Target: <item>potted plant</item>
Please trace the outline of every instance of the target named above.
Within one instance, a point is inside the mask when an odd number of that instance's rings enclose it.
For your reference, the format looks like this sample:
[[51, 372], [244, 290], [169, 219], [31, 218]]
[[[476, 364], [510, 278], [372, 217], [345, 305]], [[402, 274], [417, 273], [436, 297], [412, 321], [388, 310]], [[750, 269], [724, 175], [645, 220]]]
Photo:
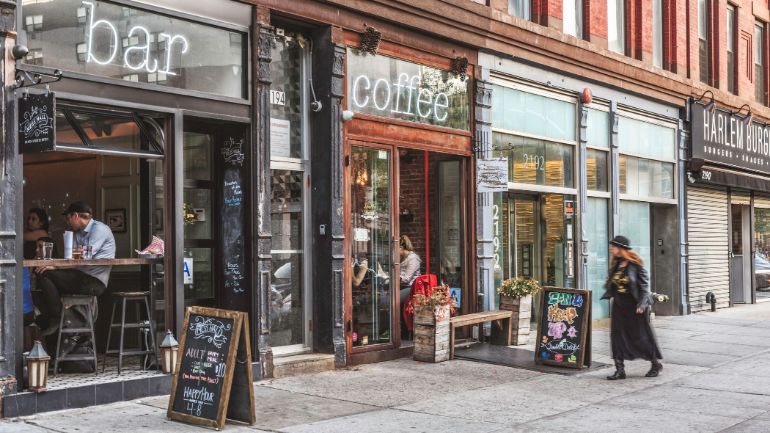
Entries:
[[500, 309], [505, 310], [512, 311], [512, 345], [521, 345], [526, 344], [529, 336], [532, 304], [532, 295], [541, 290], [541, 286], [537, 280], [521, 277], [515, 277], [503, 281], [501, 286], [496, 290], [500, 296]]
[[431, 288], [429, 295], [417, 294], [414, 297], [410, 306], [414, 309], [414, 360], [428, 362], [441, 362], [449, 359], [449, 319], [456, 310], [454, 299], [451, 297], [449, 287], [444, 284]]

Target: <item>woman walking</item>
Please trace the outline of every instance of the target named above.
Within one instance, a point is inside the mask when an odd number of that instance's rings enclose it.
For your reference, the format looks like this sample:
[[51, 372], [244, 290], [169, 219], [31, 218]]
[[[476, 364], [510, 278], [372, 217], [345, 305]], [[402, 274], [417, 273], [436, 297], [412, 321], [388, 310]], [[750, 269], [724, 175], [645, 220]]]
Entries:
[[616, 370], [614, 374], [606, 378], [610, 380], [626, 379], [624, 361], [640, 358], [650, 361], [652, 366], [645, 377], [657, 377], [662, 369], [662, 365], [659, 361], [662, 357], [651, 326], [649, 315], [651, 303], [651, 295], [648, 284], [648, 275], [640, 256], [631, 249], [629, 240], [623, 236], [616, 236], [610, 243], [609, 249], [611, 256], [610, 272], [606, 287], [607, 289], [602, 299], [612, 299], [611, 320], [611, 348]]

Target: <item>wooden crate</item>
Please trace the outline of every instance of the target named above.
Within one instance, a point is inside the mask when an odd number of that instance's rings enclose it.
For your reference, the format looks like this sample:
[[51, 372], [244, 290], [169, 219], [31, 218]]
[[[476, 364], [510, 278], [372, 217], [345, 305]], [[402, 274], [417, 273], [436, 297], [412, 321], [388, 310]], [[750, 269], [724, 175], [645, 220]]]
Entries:
[[532, 296], [527, 296], [523, 298], [514, 298], [506, 296], [500, 296], [500, 310], [507, 310], [512, 312], [512, 332], [511, 330], [512, 345], [522, 345], [527, 344], [530, 332], [530, 328], [532, 304]]
[[[435, 363], [445, 361], [449, 359], [449, 310], [447, 306], [445, 311], [441, 310], [437, 315], [435, 311], [428, 309], [416, 309], [414, 319], [414, 359], [418, 361]], [[436, 321], [438, 314], [440, 320]]]

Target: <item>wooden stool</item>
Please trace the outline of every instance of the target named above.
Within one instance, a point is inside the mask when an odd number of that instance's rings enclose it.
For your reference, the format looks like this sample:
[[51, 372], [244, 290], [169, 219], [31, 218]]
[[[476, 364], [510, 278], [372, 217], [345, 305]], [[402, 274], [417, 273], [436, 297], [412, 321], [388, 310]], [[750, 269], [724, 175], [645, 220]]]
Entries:
[[[57, 340], [56, 357], [54, 364], [54, 377], [58, 371], [58, 365], [60, 361], [68, 361], [93, 360], [94, 364], [94, 374], [97, 374], [98, 364], [96, 350], [94, 326], [94, 311], [93, 307], [97, 302], [96, 296], [78, 295], [67, 296], [61, 297], [62, 307], [62, 313], [60, 316], [60, 321]], [[80, 334], [89, 332], [91, 337], [90, 343], [94, 354], [82, 355], [77, 354], [73, 355], [67, 354], [62, 356], [60, 353], [62, 334]], [[81, 328], [75, 327], [65, 327], [64, 325], [69, 323], [64, 320], [64, 311], [76, 306], [80, 306], [84, 309], [88, 327]]]
[[[103, 365], [103, 372], [106, 366], [106, 357], [109, 355], [118, 355], [118, 374], [121, 374], [123, 357], [126, 356], [142, 356], [153, 355], [157, 364], [158, 359], [156, 354], [154, 337], [155, 329], [149, 304], [150, 295], [150, 291], [140, 291], [136, 292], [117, 292], [113, 293], [113, 305], [108, 336]], [[126, 307], [128, 302], [143, 302], [148, 320], [143, 321], [137, 316], [138, 322], [126, 323]], [[139, 332], [139, 347], [131, 349], [124, 349], [124, 337], [126, 329], [137, 329]], [[120, 328], [120, 336], [119, 347], [116, 349], [110, 349], [111, 334], [113, 328]], [[142, 331], [145, 330], [149, 333], [149, 337], [150, 343], [146, 349], [142, 349]], [[119, 323], [115, 323], [115, 311], [119, 302], [121, 305], [121, 319]], [[137, 305], [137, 313], [141, 309], [141, 305]], [[143, 363], [143, 370], [145, 366]]]

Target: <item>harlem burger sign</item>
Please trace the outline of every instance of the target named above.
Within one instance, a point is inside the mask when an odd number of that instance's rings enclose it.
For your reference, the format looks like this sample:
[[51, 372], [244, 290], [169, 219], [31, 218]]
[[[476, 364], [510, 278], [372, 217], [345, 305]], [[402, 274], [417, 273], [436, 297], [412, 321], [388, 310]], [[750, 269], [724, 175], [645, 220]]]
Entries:
[[706, 111], [703, 105], [694, 102], [691, 107], [692, 121], [692, 158], [766, 174], [770, 174], [770, 125], [745, 120], [745, 117], [734, 114], [730, 112], [718, 109]]

